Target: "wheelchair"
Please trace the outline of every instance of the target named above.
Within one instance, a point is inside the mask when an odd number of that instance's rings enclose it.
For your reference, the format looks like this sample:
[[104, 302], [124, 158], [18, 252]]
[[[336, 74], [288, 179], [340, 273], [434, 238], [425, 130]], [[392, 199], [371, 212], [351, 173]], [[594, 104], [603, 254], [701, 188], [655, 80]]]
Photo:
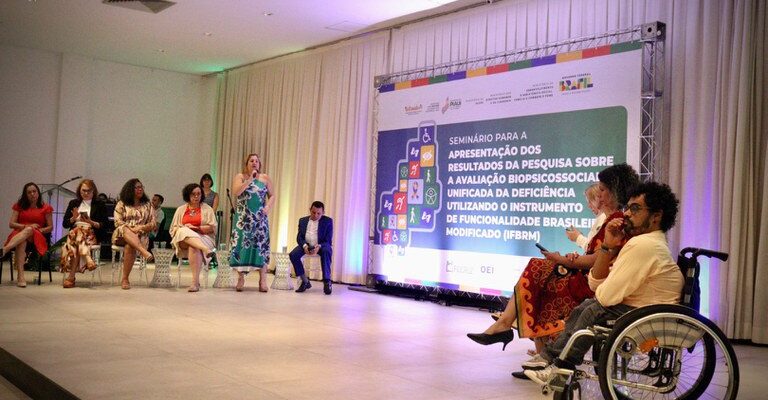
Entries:
[[698, 312], [700, 301], [699, 277], [700, 265], [696, 258], [703, 256], [727, 261], [728, 254], [704, 249], [686, 248], [681, 251], [677, 262], [685, 278], [685, 282], [680, 305], [653, 305], [635, 309], [604, 326], [595, 326], [577, 331], [569, 340], [558, 359], [564, 360], [578, 338], [592, 338], [592, 360], [585, 360], [582, 367], [574, 370], [557, 368], [549, 381], [542, 389], [543, 394], [553, 393], [553, 398], [559, 400], [581, 399], [584, 380], [598, 381], [600, 394], [606, 399], [736, 399], [739, 383], [739, 367], [734, 351], [727, 338], [717, 326]]

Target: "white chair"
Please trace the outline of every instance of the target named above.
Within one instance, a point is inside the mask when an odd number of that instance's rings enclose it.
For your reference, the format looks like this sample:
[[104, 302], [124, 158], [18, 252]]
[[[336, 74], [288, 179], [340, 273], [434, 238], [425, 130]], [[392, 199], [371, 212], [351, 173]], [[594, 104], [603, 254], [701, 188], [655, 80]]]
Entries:
[[[209, 273], [209, 266], [203, 262], [201, 265], [201, 273], [204, 274], [204, 288], [208, 289]], [[179, 288], [181, 281], [182, 260], [189, 260], [186, 258], [179, 258], [177, 262], [177, 282], [176, 287]]]
[[[94, 261], [96, 265], [96, 268], [90, 271], [86, 270], [82, 273], [90, 273], [91, 277], [91, 286], [94, 286], [95, 276], [98, 272], [99, 281], [99, 285], [103, 284], [101, 272], [101, 268], [100, 251], [101, 247], [99, 244], [90, 246], [90, 250], [91, 256]], [[62, 280], [66, 279], [69, 274], [62, 271]], [[82, 257], [80, 262], [83, 262]]]
[[213, 288], [229, 288], [234, 287], [233, 276], [229, 262], [229, 251], [218, 251], [217, 254], [218, 267], [217, 268], [217, 274], [213, 284]]
[[[112, 253], [112, 258], [111, 267], [112, 271], [111, 281], [111, 285], [114, 285], [115, 279], [115, 274], [117, 271], [118, 278], [122, 278], [122, 273], [123, 265], [122, 260], [124, 256], [125, 248], [124, 246], [111, 245]], [[143, 275], [147, 287], [149, 283], [146, 270], [146, 260], [138, 253], [134, 265], [138, 264], [139, 272], [140, 272], [139, 281]], [[119, 264], [115, 267], [118, 260]]]

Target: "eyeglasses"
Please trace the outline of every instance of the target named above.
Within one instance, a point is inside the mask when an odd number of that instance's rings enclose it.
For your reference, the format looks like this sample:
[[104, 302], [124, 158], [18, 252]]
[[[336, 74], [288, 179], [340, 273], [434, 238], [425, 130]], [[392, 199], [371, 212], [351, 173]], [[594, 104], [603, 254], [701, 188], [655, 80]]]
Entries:
[[634, 203], [624, 207], [623, 210], [625, 212], [629, 211], [632, 215], [636, 214], [638, 212], [643, 209], [650, 210], [650, 208], [649, 207], [641, 206], [640, 204]]

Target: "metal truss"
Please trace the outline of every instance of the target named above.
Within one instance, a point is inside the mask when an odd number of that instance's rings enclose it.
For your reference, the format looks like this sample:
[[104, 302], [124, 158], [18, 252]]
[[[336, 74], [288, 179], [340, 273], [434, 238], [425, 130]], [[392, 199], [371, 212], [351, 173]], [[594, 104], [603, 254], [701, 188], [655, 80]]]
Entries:
[[[570, 39], [513, 51], [409, 70], [392, 74], [376, 76], [374, 80], [374, 86], [377, 90], [384, 85], [437, 76], [484, 67], [533, 59], [574, 51], [627, 42], [638, 41], [642, 43], [642, 84], [641, 88], [642, 120], [640, 139], [640, 156], [639, 175], [644, 182], [661, 176], [661, 169], [658, 163], [658, 156], [661, 152], [659, 147], [663, 138], [663, 101], [665, 24], [661, 22], [653, 22], [634, 27], [586, 37]], [[485, 301], [504, 301], [504, 297], [419, 285], [385, 281], [378, 284], [407, 289], [423, 291], [431, 297], [443, 295]], [[373, 240], [375, 225], [375, 207], [371, 207], [370, 217], [369, 270], [373, 262]], [[371, 204], [376, 204], [376, 167], [371, 171]], [[378, 134], [374, 134], [372, 139], [371, 156], [374, 166], [377, 165]], [[378, 116], [378, 92], [374, 100], [374, 115]], [[374, 132], [378, 132], [377, 118], [374, 118]]]

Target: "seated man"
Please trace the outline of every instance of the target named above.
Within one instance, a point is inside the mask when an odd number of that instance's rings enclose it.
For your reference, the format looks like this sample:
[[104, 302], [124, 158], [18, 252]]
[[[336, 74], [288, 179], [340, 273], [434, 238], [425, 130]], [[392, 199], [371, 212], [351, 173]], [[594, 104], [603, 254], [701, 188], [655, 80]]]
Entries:
[[330, 217], [324, 216], [324, 204], [319, 201], [314, 201], [311, 206], [309, 216], [300, 218], [298, 226], [299, 230], [297, 236], [297, 240], [298, 246], [291, 251], [289, 256], [297, 276], [300, 280], [300, 284], [296, 292], [301, 293], [312, 287], [306, 275], [302, 260], [303, 255], [319, 255], [322, 268], [322, 277], [324, 284], [324, 293], [329, 296], [332, 291], [330, 271], [330, 266], [332, 258], [333, 221]]
[[[565, 329], [554, 343], [547, 345], [540, 355], [551, 364], [539, 371], [528, 370], [524, 372], [527, 377], [542, 385], [548, 382], [556, 368], [573, 369], [582, 362], [593, 341], [591, 337], [583, 337], [577, 340], [564, 361], [557, 359], [569, 339], [576, 331], [617, 318], [635, 308], [655, 304], [678, 304], [684, 282], [683, 276], [671, 255], [665, 233], [674, 225], [678, 207], [678, 200], [667, 185], [649, 181], [639, 185], [631, 194], [624, 216], [624, 222], [617, 220], [611, 221], [606, 227], [605, 239], [598, 257], [588, 276], [590, 286], [595, 292], [595, 298], [586, 300], [574, 309], [567, 320]], [[632, 236], [621, 249], [609, 273], [609, 263], [613, 250], [620, 245], [626, 234]]]
[[161, 207], [164, 201], [164, 197], [159, 194], [154, 194], [151, 200], [152, 211], [155, 215], [156, 225], [153, 231], [149, 232], [149, 250], [151, 251], [154, 247], [154, 243], [163, 224], [163, 221], [165, 217], [164, 213]]

